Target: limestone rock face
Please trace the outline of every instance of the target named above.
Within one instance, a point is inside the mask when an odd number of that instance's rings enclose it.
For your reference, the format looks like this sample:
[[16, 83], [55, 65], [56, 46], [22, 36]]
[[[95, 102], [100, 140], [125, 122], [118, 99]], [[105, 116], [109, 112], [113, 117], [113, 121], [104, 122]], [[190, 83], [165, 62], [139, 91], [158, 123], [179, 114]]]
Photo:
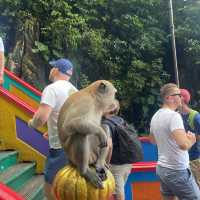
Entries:
[[42, 89], [45, 85], [46, 79], [47, 81], [47, 76], [45, 76], [45, 69], [46, 65], [44, 61], [39, 53], [35, 53], [34, 54], [33, 49], [35, 45], [35, 41], [39, 41], [39, 25], [35, 18], [27, 18], [24, 24], [18, 25], [16, 36], [15, 40], [15, 44], [8, 56], [8, 58], [6, 64], [9, 70], [13, 72], [22, 79], [39, 89]]

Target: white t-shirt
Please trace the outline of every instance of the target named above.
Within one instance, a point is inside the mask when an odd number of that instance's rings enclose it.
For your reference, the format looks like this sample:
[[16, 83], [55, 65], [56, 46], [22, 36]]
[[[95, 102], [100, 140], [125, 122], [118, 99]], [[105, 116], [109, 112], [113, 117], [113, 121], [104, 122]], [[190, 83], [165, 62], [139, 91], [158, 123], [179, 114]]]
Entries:
[[4, 47], [2, 38], [0, 36], [0, 51], [3, 52], [4, 52]]
[[49, 142], [50, 148], [57, 149], [61, 148], [61, 145], [59, 139], [57, 127], [57, 121], [60, 109], [68, 97], [72, 94], [78, 90], [69, 82], [64, 80], [59, 80], [49, 85], [44, 89], [42, 94], [41, 103], [46, 104], [52, 107], [53, 108], [52, 113], [51, 113], [47, 122], [48, 128], [48, 132]]
[[154, 135], [158, 148], [158, 165], [168, 168], [177, 170], [181, 170], [185, 169], [189, 167], [189, 158], [188, 151], [186, 150], [181, 150], [174, 139], [172, 137], [171, 133], [175, 130], [180, 129], [184, 129], [183, 121], [180, 114], [179, 113], [174, 111], [167, 108], [161, 108], [156, 112], [152, 118], [150, 128], [150, 132]]

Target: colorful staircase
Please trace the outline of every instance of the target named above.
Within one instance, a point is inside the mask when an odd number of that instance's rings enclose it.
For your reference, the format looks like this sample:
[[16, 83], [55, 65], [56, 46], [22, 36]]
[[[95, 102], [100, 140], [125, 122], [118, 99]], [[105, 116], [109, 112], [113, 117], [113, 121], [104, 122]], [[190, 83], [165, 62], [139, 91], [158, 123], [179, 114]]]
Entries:
[[0, 151], [0, 182], [6, 185], [10, 188], [11, 188], [18, 193], [26, 200], [45, 200], [43, 186], [44, 184], [43, 175], [37, 175], [36, 172], [36, 163], [32, 162], [18, 162], [18, 152], [16, 151]]
[[[43, 187], [43, 176], [39, 174], [43, 173], [45, 160], [48, 153], [48, 141], [41, 135], [47, 131], [46, 127], [37, 130], [31, 129], [27, 126], [27, 122], [33, 115], [38, 106], [41, 96], [41, 92], [37, 90], [7, 70], [5, 70], [4, 82], [3, 87], [0, 87], [0, 162], [0, 200], [44, 200]], [[139, 139], [141, 139], [144, 152], [144, 162], [133, 164], [132, 172], [129, 176], [125, 189], [126, 196], [126, 200], [161, 200], [159, 188], [159, 182], [155, 172], [157, 162], [157, 150], [156, 146], [150, 143], [148, 137], [144, 137]], [[7, 151], [14, 148], [14, 151]], [[10, 198], [9, 195], [15, 197]]]

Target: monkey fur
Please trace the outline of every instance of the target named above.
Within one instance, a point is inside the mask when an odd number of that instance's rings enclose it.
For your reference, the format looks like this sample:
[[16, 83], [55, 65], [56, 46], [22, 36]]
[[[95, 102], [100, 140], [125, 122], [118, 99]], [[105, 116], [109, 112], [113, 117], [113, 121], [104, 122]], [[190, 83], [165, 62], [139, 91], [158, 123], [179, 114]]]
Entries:
[[94, 165], [97, 169], [101, 169], [105, 170], [105, 164], [106, 157], [108, 153], [107, 140], [107, 136], [104, 130], [101, 126], [101, 121], [103, 114], [109, 110], [113, 109], [113, 107], [116, 103], [115, 96], [116, 90], [114, 86], [108, 81], [104, 80], [98, 80], [87, 87], [71, 95], [66, 101], [62, 107], [58, 119], [58, 127], [59, 137], [62, 145], [64, 149], [71, 164], [75, 166], [79, 171], [81, 175], [98, 188], [102, 188], [102, 180], [96, 171], [90, 168], [89, 165]]

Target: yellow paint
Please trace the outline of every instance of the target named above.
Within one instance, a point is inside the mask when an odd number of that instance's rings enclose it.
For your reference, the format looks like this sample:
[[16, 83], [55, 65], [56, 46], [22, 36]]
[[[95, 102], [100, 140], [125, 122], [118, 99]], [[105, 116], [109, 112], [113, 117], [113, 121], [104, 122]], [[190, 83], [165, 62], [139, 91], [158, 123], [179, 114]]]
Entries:
[[39, 103], [30, 97], [25, 93], [24, 92], [13, 85], [11, 85], [10, 88], [10, 92], [16, 96], [17, 97], [21, 99], [26, 103], [31, 106], [31, 107], [35, 109], [38, 108], [39, 104]]
[[[43, 171], [46, 157], [36, 150], [34, 149], [29, 145], [17, 138], [16, 131], [16, 117], [26, 122], [32, 117], [31, 115], [27, 113], [21, 108], [20, 108], [13, 103], [8, 101], [8, 99], [2, 96], [0, 96], [0, 150], [13, 149], [18, 151], [19, 153], [19, 161], [36, 161], [37, 165], [36, 170], [38, 173], [42, 173]], [[48, 129], [45, 127], [41, 128], [43, 129], [38, 129], [43, 133]]]

